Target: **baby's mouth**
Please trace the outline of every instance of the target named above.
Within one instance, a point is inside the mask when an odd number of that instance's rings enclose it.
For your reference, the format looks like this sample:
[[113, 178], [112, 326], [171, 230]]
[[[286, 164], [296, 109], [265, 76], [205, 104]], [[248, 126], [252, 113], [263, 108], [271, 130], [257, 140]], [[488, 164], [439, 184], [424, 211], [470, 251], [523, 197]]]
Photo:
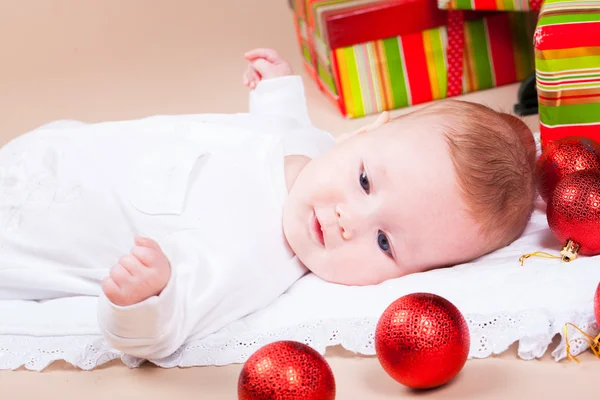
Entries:
[[322, 227], [318, 218], [314, 212], [313, 210], [312, 228], [313, 232], [313, 233], [318, 242], [323, 246], [325, 245], [324, 241], [324, 237]]

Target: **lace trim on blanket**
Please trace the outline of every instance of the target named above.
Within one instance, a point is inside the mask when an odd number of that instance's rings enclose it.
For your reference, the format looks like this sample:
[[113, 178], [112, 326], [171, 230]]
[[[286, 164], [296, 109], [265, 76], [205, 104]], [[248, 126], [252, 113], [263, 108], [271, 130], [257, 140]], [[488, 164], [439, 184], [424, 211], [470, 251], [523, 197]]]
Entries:
[[[266, 344], [279, 340], [296, 340], [308, 344], [323, 354], [328, 346], [339, 345], [352, 352], [364, 355], [374, 355], [374, 333], [377, 319], [317, 320], [312, 324], [304, 324], [276, 331], [263, 333], [251, 332], [233, 337], [219, 333], [186, 345], [167, 358], [153, 362], [163, 368], [218, 365], [242, 363], [255, 351]], [[466, 316], [471, 336], [470, 358], [484, 358], [504, 352], [515, 342], [519, 341], [518, 356], [527, 360], [542, 357], [556, 334], [563, 335], [564, 324], [570, 321], [594, 337], [599, 333], [594, 314], [575, 313], [555, 315], [546, 310], [523, 311], [517, 315], [500, 314], [489, 316], [475, 314]], [[144, 361], [133, 357], [124, 356], [108, 347], [107, 343], [99, 336], [41, 337], [0, 335], [0, 369], [16, 369], [22, 367], [31, 370], [41, 371], [54, 361], [63, 360], [81, 369], [90, 370], [118, 358], [131, 368], [138, 367]], [[576, 330], [570, 329], [569, 335], [573, 355], [579, 354], [589, 347]], [[564, 337], [551, 354], [558, 362], [566, 357]]]

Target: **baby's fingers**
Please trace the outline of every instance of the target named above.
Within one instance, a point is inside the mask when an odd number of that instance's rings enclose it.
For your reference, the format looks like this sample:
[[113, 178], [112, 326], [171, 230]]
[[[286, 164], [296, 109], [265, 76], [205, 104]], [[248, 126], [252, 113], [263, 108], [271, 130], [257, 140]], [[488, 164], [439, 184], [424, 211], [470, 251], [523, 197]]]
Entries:
[[244, 75], [244, 85], [251, 88], [255, 88], [258, 83], [261, 79], [261, 78], [258, 72], [251, 66], [250, 65]]
[[244, 57], [249, 61], [253, 61], [259, 58], [263, 58], [272, 63], [276, 63], [282, 59], [275, 50], [267, 48], [258, 48], [249, 51], [244, 54]]
[[249, 86], [251, 79], [251, 68], [249, 67], [243, 74], [243, 85], [245, 86]]
[[138, 246], [146, 247], [152, 249], [162, 252], [162, 250], [157, 242], [152, 239], [146, 237], [136, 236], [135, 240], [135, 244]]
[[107, 277], [102, 281], [101, 286], [104, 293], [108, 300], [115, 304], [120, 305], [117, 303], [122, 303], [122, 294], [120, 286], [118, 285], [112, 277]]
[[116, 305], [121, 307], [130, 305], [136, 303], [132, 299], [131, 280], [119, 281], [111, 276], [103, 280], [101, 286], [104, 293], [107, 299], [112, 303]]
[[262, 77], [268, 79], [274, 77], [277, 73], [277, 68], [273, 64], [269, 62], [264, 59], [257, 59], [251, 63], [253, 69]]
[[243, 78], [243, 82], [244, 86], [249, 86], [251, 79], [251, 69], [250, 67], [244, 71]]
[[150, 268], [155, 266], [162, 261], [161, 258], [163, 255], [162, 251], [158, 251], [152, 248], [141, 246], [135, 246], [131, 251], [131, 255], [137, 259], [142, 265], [146, 267], [150, 267]]
[[113, 266], [110, 271], [110, 276], [119, 286], [123, 283], [133, 279], [133, 277], [137, 275], [142, 268], [141, 263], [134, 256], [128, 255], [121, 258], [118, 263]]
[[118, 263], [111, 268], [109, 276], [102, 281], [102, 289], [108, 299], [113, 303], [119, 306], [125, 305], [127, 302], [127, 298], [128, 288], [133, 279], [134, 279], [128, 270]]

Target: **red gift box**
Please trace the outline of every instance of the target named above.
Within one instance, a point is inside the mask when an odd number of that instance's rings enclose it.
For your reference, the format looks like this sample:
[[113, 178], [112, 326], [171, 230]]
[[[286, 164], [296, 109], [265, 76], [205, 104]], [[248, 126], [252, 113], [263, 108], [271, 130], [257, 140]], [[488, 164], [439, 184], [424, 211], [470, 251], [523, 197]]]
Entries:
[[438, 9], [436, 0], [296, 0], [295, 7], [297, 32], [307, 68], [320, 87], [339, 107], [344, 116], [358, 117], [376, 112], [398, 108], [519, 81], [533, 73], [533, 49], [532, 40], [536, 17], [528, 13], [507, 13], [448, 11]]

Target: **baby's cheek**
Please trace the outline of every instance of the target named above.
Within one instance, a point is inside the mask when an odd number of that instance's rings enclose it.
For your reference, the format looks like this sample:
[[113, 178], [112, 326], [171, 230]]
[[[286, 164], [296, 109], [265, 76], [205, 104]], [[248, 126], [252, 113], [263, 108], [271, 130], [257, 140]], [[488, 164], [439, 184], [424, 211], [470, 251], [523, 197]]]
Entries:
[[368, 255], [363, 246], [356, 244], [348, 243], [343, 249], [339, 248], [332, 266], [335, 270], [336, 279], [345, 284], [356, 285], [363, 285], [368, 284], [371, 279], [373, 267], [371, 259]]
[[344, 274], [347, 276], [347, 279], [352, 280], [352, 284], [359, 285], [375, 285], [383, 282], [387, 280], [396, 278], [405, 275], [404, 270], [398, 266], [382, 252], [376, 249], [374, 245], [366, 245], [364, 246], [352, 246], [345, 258]]

